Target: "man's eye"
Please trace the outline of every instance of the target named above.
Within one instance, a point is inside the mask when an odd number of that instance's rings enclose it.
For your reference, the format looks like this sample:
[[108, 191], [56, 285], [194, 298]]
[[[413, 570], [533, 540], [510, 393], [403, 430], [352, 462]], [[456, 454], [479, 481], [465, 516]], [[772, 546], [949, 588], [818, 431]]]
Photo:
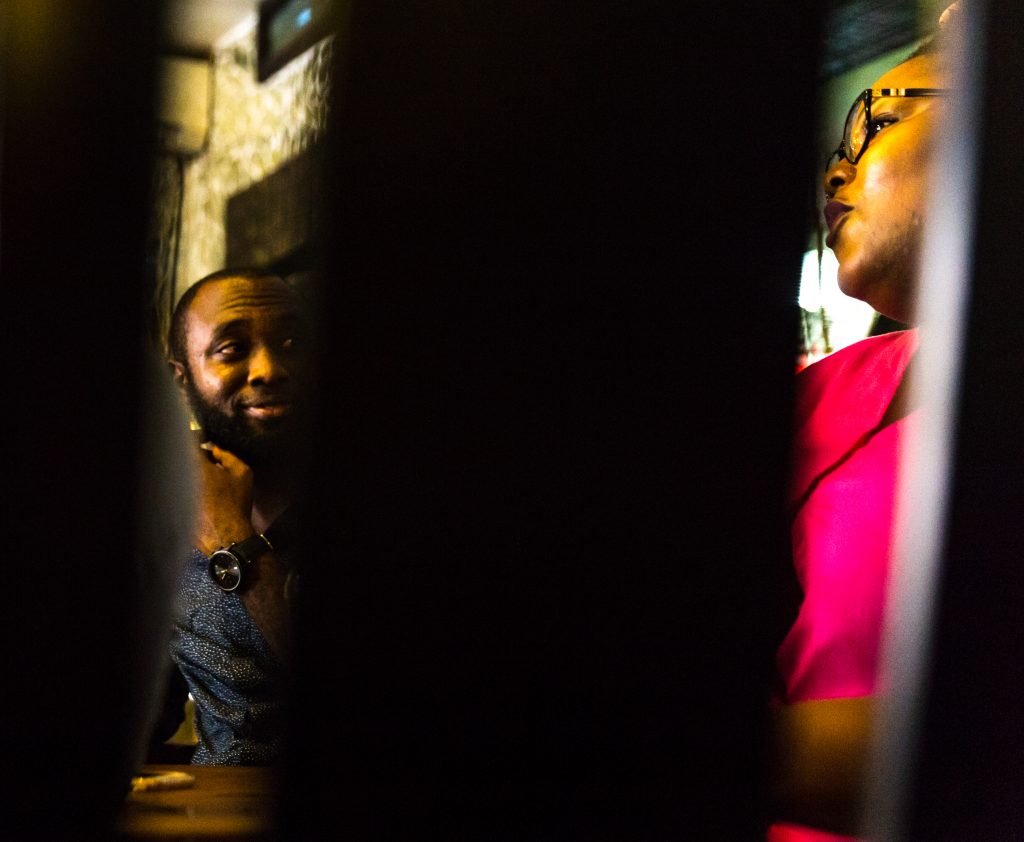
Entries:
[[215, 350], [217, 355], [230, 358], [239, 356], [244, 351], [241, 343], [235, 341], [223, 343], [217, 346]]

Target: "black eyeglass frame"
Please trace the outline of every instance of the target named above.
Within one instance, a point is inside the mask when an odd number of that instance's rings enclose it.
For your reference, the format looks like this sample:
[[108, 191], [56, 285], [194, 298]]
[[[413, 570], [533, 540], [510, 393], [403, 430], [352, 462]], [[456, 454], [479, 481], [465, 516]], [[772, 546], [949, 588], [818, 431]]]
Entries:
[[[826, 171], [834, 165], [833, 161], [846, 160], [853, 166], [858, 163], [877, 131], [873, 127], [871, 111], [871, 102], [873, 97], [931, 97], [948, 95], [951, 90], [942, 88], [894, 88], [872, 89], [868, 88], [856, 97], [847, 115], [844, 125], [843, 135], [839, 145], [829, 158], [826, 167]], [[859, 150], [852, 159], [849, 154], [849, 149], [852, 144], [852, 139], [848, 141], [852, 133], [852, 123], [858, 107], [863, 100], [865, 115], [865, 139]]]

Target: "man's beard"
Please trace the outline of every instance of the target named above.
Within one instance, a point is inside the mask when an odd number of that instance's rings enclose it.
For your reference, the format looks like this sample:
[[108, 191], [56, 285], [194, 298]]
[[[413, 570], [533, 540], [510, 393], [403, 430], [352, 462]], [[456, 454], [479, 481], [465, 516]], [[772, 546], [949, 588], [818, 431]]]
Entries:
[[189, 380], [187, 384], [189, 403], [197, 421], [202, 428], [205, 439], [230, 452], [254, 469], [281, 466], [288, 458], [296, 442], [296, 419], [291, 416], [269, 422], [259, 422], [241, 414], [229, 415], [205, 400]]

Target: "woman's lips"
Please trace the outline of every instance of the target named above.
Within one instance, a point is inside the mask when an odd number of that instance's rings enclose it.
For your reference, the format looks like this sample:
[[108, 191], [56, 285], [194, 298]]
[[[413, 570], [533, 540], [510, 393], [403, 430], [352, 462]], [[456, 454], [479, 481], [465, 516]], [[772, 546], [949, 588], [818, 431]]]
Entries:
[[823, 213], [829, 233], [826, 239], [826, 245], [832, 247], [836, 235], [842, 219], [847, 212], [853, 209], [853, 207], [837, 201], [829, 201], [824, 208]]

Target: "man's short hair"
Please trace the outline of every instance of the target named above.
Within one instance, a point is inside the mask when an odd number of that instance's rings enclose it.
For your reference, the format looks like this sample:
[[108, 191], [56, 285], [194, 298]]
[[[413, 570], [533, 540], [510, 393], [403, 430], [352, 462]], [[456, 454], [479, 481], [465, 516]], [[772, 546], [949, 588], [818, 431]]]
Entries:
[[190, 286], [182, 295], [175, 306], [170, 322], [168, 340], [168, 349], [171, 359], [188, 367], [187, 332], [187, 315], [193, 300], [203, 287], [217, 281], [231, 279], [258, 280], [266, 278], [283, 280], [271, 270], [254, 267], [238, 267], [218, 270], [205, 276]]

